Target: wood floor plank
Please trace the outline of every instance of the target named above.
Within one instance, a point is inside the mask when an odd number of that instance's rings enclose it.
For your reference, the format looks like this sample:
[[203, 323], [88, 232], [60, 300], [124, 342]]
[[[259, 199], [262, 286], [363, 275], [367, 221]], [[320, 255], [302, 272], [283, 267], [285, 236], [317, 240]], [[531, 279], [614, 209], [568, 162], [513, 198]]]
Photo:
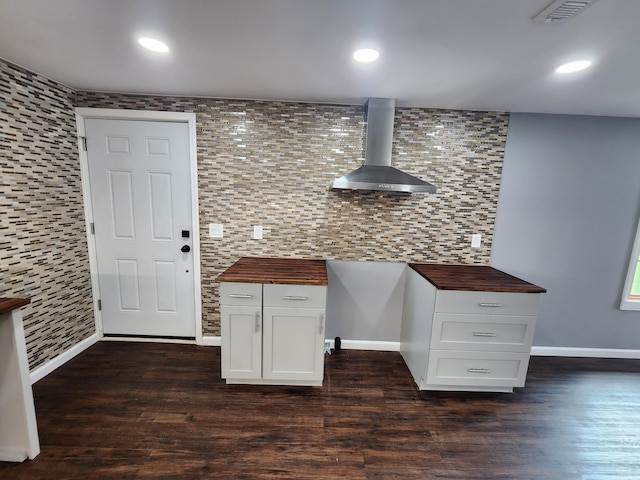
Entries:
[[42, 452], [36, 459], [19, 464], [0, 463], [0, 479], [268, 479], [441, 480], [464, 479], [606, 480], [640, 478], [640, 360], [532, 357], [526, 387], [511, 394], [495, 394], [418, 391], [399, 353], [345, 350], [327, 357], [323, 387], [304, 387], [227, 385], [220, 377], [220, 348], [185, 345], [101, 341], [33, 386]]

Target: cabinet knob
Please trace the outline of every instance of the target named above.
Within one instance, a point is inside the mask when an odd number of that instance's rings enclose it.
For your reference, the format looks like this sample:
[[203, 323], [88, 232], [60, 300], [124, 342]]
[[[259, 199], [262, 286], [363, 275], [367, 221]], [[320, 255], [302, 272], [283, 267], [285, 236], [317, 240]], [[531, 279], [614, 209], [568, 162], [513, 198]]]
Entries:
[[259, 332], [260, 330], [260, 313], [258, 312], [256, 312], [255, 317], [255, 332]]

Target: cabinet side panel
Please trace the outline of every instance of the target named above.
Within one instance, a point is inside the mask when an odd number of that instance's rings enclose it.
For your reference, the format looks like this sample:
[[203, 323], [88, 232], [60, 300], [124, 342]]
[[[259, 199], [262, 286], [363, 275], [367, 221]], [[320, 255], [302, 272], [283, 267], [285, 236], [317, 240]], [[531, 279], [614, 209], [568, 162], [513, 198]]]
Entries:
[[401, 336], [401, 353], [418, 386], [422, 386], [426, 372], [426, 367], [428, 358], [432, 324], [436, 295], [436, 288], [411, 268], [407, 267], [407, 279], [405, 289], [405, 300], [402, 319]]

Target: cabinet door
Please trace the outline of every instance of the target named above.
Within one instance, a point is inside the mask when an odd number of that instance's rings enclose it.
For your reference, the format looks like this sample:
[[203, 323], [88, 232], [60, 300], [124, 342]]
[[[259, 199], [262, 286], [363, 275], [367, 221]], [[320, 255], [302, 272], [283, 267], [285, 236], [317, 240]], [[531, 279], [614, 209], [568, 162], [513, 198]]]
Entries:
[[236, 378], [257, 379], [261, 378], [262, 350], [261, 346], [262, 338], [261, 308], [253, 306], [237, 306], [221, 305], [221, 334], [222, 339], [221, 350], [221, 364], [222, 378]]
[[324, 368], [324, 309], [264, 307], [263, 366], [263, 379], [292, 380], [322, 380]]

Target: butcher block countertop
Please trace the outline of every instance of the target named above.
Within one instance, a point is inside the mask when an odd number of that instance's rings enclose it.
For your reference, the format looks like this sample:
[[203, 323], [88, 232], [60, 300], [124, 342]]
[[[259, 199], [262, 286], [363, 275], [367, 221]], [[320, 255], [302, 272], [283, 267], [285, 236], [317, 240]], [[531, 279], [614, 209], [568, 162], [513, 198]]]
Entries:
[[0, 314], [8, 313], [12, 311], [30, 303], [30, 298], [0, 298]]
[[329, 285], [325, 260], [294, 259], [286, 258], [275, 258], [243, 257], [232, 265], [217, 278], [217, 282], [231, 282], [277, 284], [318, 285]]
[[412, 263], [408, 265], [440, 290], [486, 291], [528, 293], [543, 293], [547, 290], [491, 267], [479, 265], [455, 265], [433, 264], [421, 264]]

